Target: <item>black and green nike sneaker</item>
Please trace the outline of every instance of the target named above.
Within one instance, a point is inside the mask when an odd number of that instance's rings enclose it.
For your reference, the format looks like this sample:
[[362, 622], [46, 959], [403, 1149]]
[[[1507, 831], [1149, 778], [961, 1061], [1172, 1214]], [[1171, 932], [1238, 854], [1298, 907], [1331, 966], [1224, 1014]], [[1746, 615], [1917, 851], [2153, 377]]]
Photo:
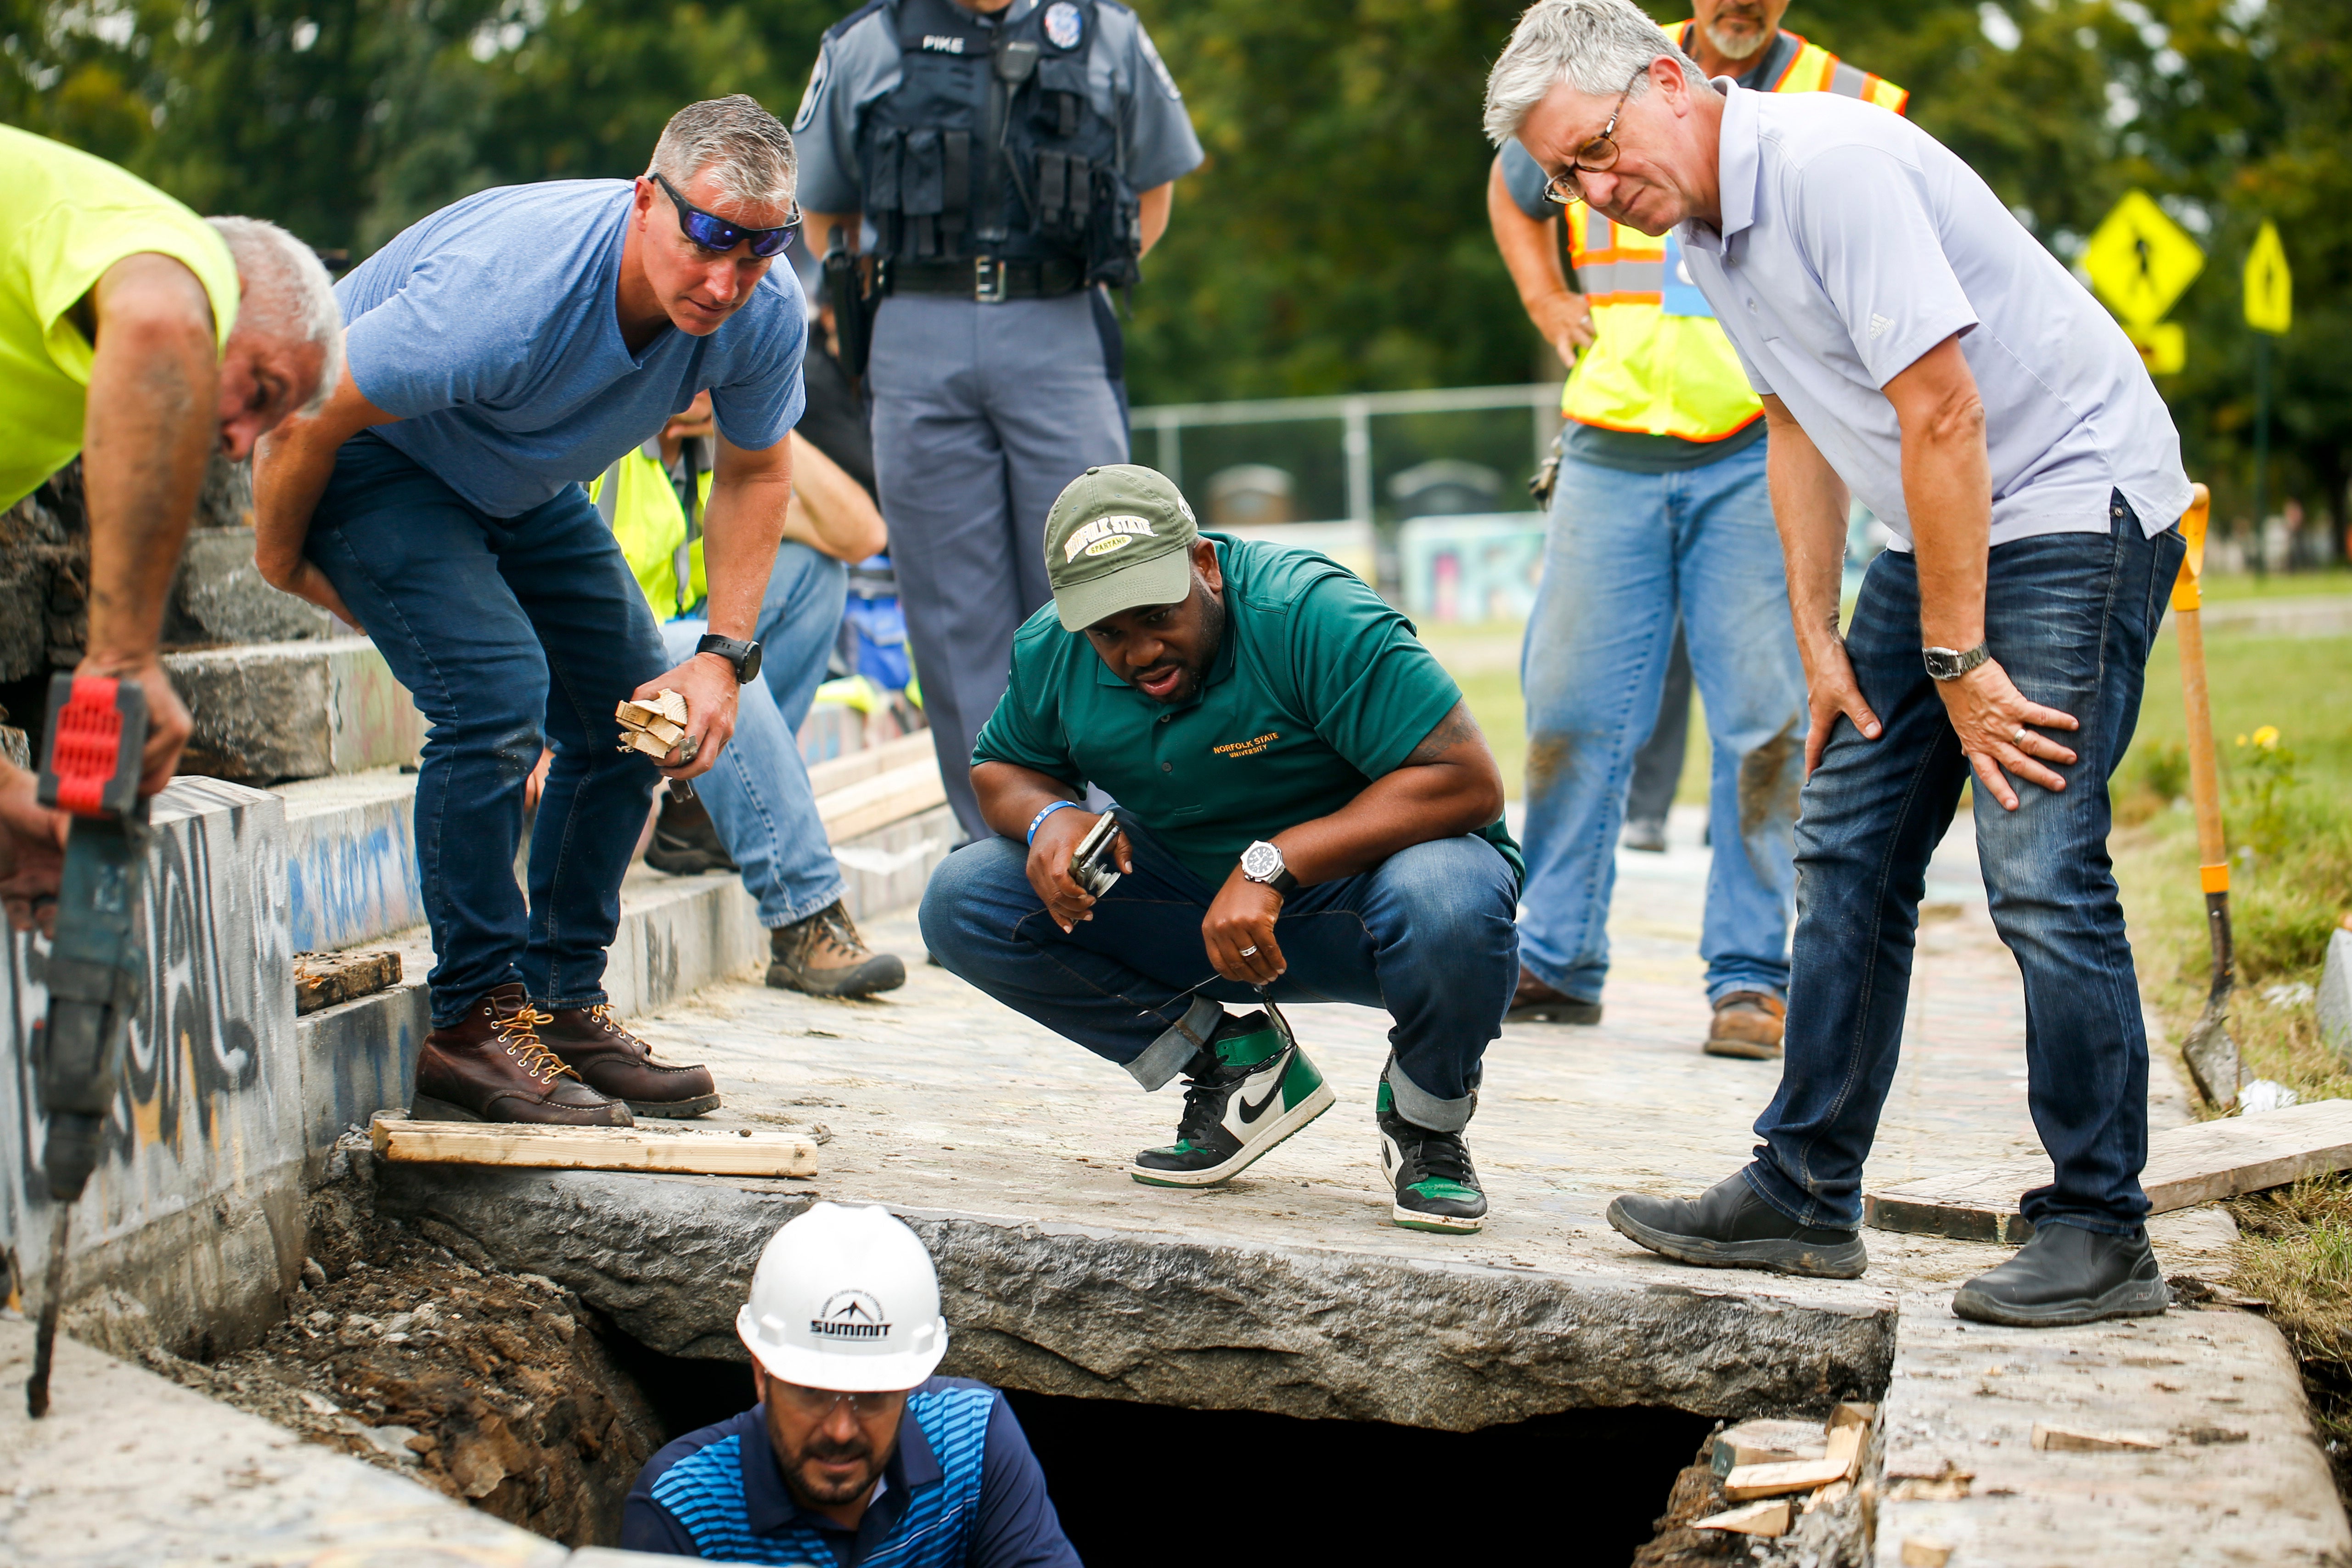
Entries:
[[1408, 1122], [1394, 1110], [1392, 1092], [1384, 1078], [1378, 1090], [1376, 1118], [1381, 1136], [1382, 1166], [1395, 1191], [1391, 1219], [1399, 1227], [1438, 1232], [1474, 1232], [1481, 1229], [1487, 1207], [1462, 1134], [1433, 1131]]
[[1231, 1178], [1332, 1106], [1335, 1097], [1318, 1069], [1303, 1053], [1278, 1011], [1269, 1009], [1227, 1019], [1188, 1071], [1184, 1110], [1175, 1145], [1140, 1152], [1129, 1167], [1133, 1180], [1149, 1185], [1192, 1187], [1213, 1186]]

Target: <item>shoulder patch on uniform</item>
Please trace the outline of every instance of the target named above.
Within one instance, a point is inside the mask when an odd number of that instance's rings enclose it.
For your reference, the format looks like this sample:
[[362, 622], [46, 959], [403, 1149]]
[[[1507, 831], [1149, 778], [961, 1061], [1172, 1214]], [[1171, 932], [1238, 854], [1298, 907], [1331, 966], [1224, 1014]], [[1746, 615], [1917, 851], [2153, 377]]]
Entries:
[[866, 0], [866, 2], [824, 32], [824, 38], [828, 41], [842, 36], [868, 17], [889, 7], [890, 0]]
[[1182, 97], [1180, 88], [1164, 62], [1148, 31], [1139, 26], [1137, 34], [1142, 51], [1167, 98], [1172, 100], [1181, 101]]
[[796, 133], [803, 131], [813, 122], [830, 73], [832, 41], [829, 34], [823, 43], [790, 130]]
[[1070, 0], [1053, 0], [1045, 10], [1043, 25], [1047, 38], [1055, 47], [1066, 51], [1076, 48], [1084, 38], [1084, 13]]

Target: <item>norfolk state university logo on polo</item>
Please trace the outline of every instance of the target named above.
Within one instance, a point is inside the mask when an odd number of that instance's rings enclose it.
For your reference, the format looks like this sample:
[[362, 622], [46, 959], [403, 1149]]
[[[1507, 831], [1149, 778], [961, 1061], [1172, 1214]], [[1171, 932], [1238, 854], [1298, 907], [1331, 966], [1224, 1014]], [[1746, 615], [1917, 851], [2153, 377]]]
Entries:
[[878, 1301], [866, 1292], [853, 1290], [838, 1292], [830, 1298], [810, 1325], [810, 1332], [818, 1337], [842, 1341], [869, 1342], [887, 1339], [891, 1326]]
[[1157, 537], [1150, 520], [1132, 515], [1111, 515], [1094, 519], [1074, 531], [1065, 541], [1066, 560], [1074, 562], [1082, 555], [1092, 558], [1108, 555], [1127, 548], [1138, 538]]

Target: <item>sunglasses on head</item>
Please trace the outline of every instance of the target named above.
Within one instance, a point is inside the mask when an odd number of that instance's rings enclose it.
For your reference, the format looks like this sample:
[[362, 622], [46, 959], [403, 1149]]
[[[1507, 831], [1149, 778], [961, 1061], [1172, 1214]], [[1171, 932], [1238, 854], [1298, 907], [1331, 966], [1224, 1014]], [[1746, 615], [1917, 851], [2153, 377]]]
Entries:
[[693, 205], [664, 176], [656, 172], [650, 176], [677, 206], [681, 232], [697, 246], [715, 253], [725, 253], [748, 241], [751, 255], [762, 259], [777, 256], [789, 246], [803, 219], [796, 204], [790, 223], [775, 228], [755, 228], [730, 222]]

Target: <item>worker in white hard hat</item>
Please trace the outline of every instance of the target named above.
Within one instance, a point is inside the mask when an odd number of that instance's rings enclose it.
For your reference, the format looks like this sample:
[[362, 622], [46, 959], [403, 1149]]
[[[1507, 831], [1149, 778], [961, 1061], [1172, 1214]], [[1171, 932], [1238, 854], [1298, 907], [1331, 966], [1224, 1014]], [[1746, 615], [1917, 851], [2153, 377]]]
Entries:
[[885, 1209], [819, 1203], [779, 1229], [766, 1245], [736, 1327], [751, 1357], [758, 1406], [668, 1444], [646, 1465], [626, 1501], [621, 1545], [629, 1550], [743, 1563], [835, 1563], [850, 1568], [1078, 1568], [1016, 1416], [997, 1390], [968, 1379], [932, 1376], [949, 1343], [935, 1270], [921, 1239]]

